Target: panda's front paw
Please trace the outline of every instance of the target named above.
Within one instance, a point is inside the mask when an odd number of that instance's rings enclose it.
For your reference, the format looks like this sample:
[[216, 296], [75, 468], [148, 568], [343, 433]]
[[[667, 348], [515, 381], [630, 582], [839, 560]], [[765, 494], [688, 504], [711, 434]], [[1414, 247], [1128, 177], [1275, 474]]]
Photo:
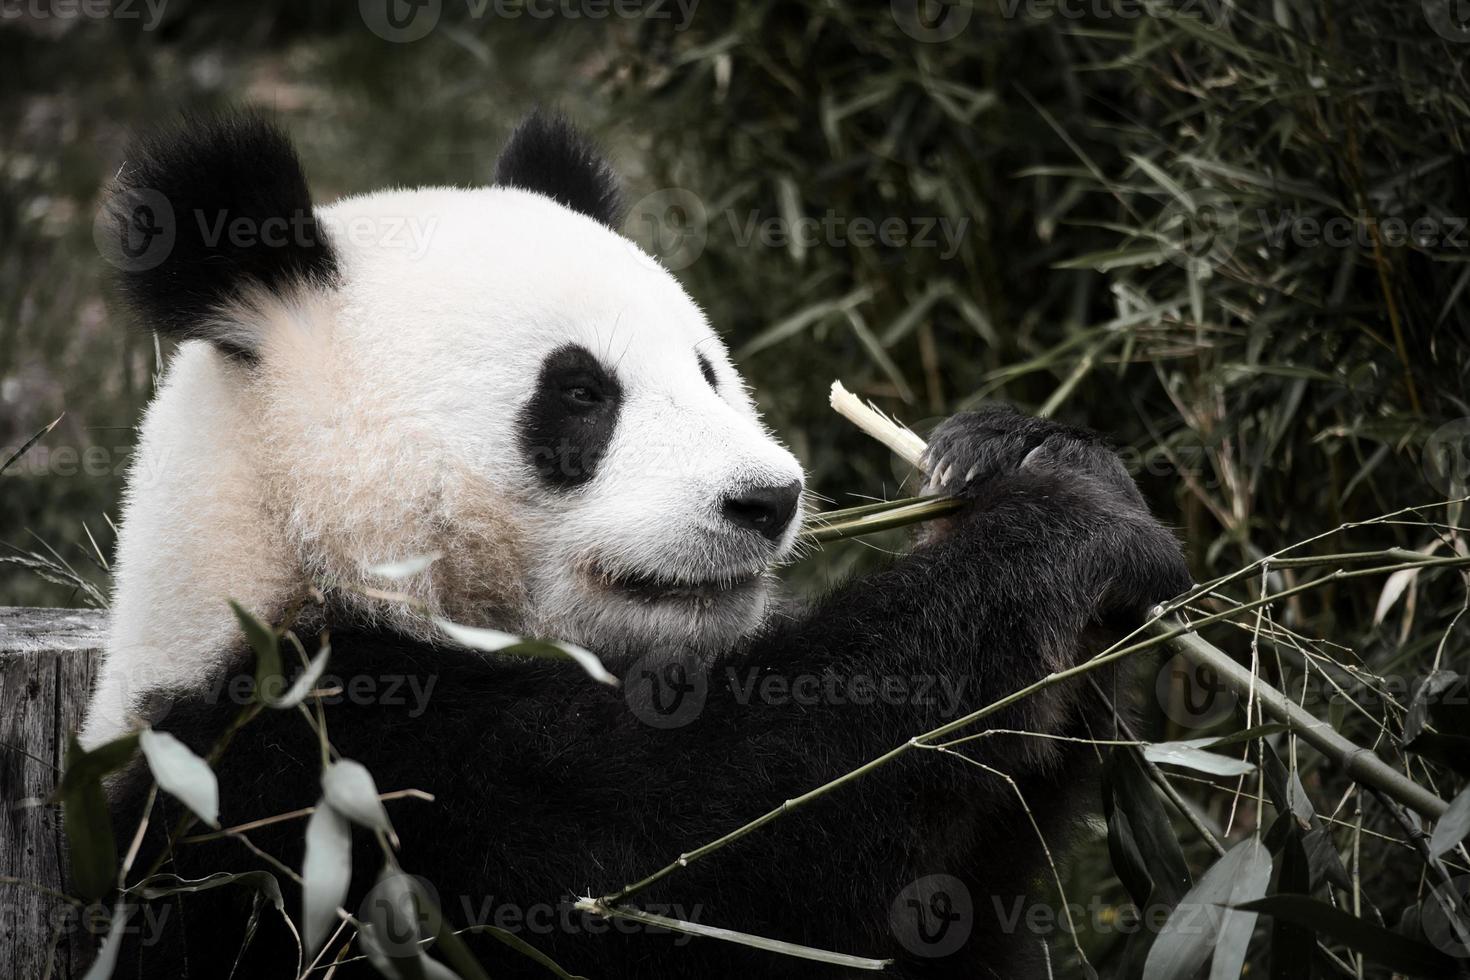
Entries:
[[917, 535], [921, 546], [942, 540], [967, 523], [967, 515], [992, 514], [1008, 502], [1019, 502], [985, 526], [986, 542], [1000, 553], [1017, 550], [1002, 542], [1024, 540], [1049, 554], [1043, 575], [1064, 567], [1081, 580], [1098, 583], [1093, 593], [1102, 601], [1104, 612], [1120, 612], [1137, 619], [1151, 606], [1190, 588], [1188, 571], [1174, 535], [1154, 518], [1121, 460], [1095, 432], [1052, 421], [1030, 417], [1001, 404], [949, 417], [933, 434], [921, 466], [927, 474], [926, 492], [972, 499], [977, 508], [925, 523]]
[[948, 418], [932, 435], [921, 467], [927, 475], [923, 493], [978, 497], [995, 478], [1010, 474], [1032, 472], [1073, 482], [1142, 508], [1145, 504], [1121, 461], [1095, 432], [1053, 421], [1027, 416], [1006, 405], [994, 404]]

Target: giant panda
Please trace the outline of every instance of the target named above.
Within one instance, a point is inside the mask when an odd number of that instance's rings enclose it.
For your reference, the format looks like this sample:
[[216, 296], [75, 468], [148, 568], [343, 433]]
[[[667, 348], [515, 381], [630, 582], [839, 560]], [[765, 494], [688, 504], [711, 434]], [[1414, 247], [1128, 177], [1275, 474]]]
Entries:
[[[883, 962], [890, 977], [1046, 976], [1047, 937], [1028, 928], [1046, 873], [1041, 838], [1058, 843], [1078, 821], [1095, 749], [1062, 739], [998, 733], [939, 752], [909, 751], [694, 861], [682, 856], [940, 726], [1095, 653], [1189, 583], [1178, 547], [1100, 436], [995, 405], [949, 418], [931, 435], [925, 492], [960, 496], [964, 508], [923, 528], [910, 552], [807, 603], [780, 594], [772, 570], [794, 556], [804, 487], [800, 464], [767, 430], [718, 336], [676, 279], [619, 232], [619, 182], [592, 144], [559, 116], [537, 112], [516, 128], [487, 187], [395, 189], [315, 206], [293, 147], [273, 123], [248, 114], [193, 120], [134, 145], [120, 171], [102, 225], [118, 245], [119, 291], [141, 324], [179, 342], [144, 420], [123, 508], [109, 640], [81, 740], [90, 748], [148, 724], [206, 755], [239, 714], [254, 662], [228, 600], [331, 650], [327, 682], [307, 713], [324, 725], [335, 753], [365, 765], [380, 790], [432, 793], [388, 802], [398, 865], [432, 891], [453, 928], [502, 926], [572, 974], [596, 978], [868, 976], [865, 963], [820, 961], [575, 910], [578, 897], [612, 894], [677, 859], [684, 866], [629, 897], [627, 905], [708, 926]], [[124, 940], [118, 977], [296, 977], [299, 932], [241, 883], [161, 897]], [[139, 762], [109, 783], [117, 839], [130, 842], [147, 812], [129, 884], [150, 868], [188, 880], [261, 868], [276, 875], [298, 920], [305, 817], [261, 822], [244, 834], [167, 844], [184, 811]], [[263, 710], [235, 733], [218, 759], [221, 823], [233, 827], [312, 806], [321, 795], [322, 743], [300, 710]], [[1048, 736], [1111, 737], [1113, 720], [1085, 682], [1050, 686], [986, 718], [983, 728]], [[600, 683], [572, 659], [470, 650], [439, 624], [445, 621], [578, 646], [623, 682]], [[551, 977], [543, 963], [480, 927], [461, 934], [491, 977]], [[380, 840], [357, 828], [348, 912], [370, 903], [384, 856]], [[376, 975], [346, 929], [334, 936], [310, 976]], [[446, 975], [415, 958], [382, 967], [392, 976]], [[417, 227], [416, 248], [392, 232]]]

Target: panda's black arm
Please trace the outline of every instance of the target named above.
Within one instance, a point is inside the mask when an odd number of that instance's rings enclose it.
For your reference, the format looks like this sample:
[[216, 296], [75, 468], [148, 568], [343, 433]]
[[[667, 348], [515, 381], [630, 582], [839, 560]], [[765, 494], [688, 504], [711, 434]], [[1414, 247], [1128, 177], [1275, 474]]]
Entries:
[[[750, 654], [749, 662], [773, 670], [825, 670], [878, 676], [946, 676], [966, 681], [964, 710], [971, 711], [1077, 662], [1090, 643], [1138, 622], [1150, 606], [1183, 591], [1191, 584], [1175, 537], [1152, 517], [1118, 459], [1091, 433], [999, 410], [955, 417], [937, 431], [930, 451], [934, 468], [950, 478], [940, 488], [970, 499], [970, 507], [926, 530], [926, 541], [882, 571], [844, 584], [802, 615], [775, 625]], [[1053, 728], [1055, 694], [1042, 694], [1011, 709], [1011, 721], [1030, 719], [1045, 729]], [[893, 713], [906, 738], [953, 719], [926, 713]], [[987, 727], [1014, 728], [1002, 718], [991, 717]]]

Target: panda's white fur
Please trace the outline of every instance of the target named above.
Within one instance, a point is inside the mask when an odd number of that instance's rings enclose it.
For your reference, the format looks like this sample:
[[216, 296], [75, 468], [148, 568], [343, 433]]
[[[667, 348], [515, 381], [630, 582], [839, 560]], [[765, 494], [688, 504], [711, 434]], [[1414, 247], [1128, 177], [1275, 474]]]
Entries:
[[[122, 515], [110, 636], [81, 741], [92, 747], [136, 726], [135, 711], [151, 692], [203, 685], [240, 638], [227, 598], [268, 618], [313, 586], [340, 590], [343, 599], [411, 634], [428, 635], [426, 610], [460, 621], [599, 647], [722, 647], [761, 623], [768, 600], [765, 571], [793, 547], [796, 520], [774, 541], [728, 526], [720, 502], [741, 487], [801, 480], [800, 464], [771, 437], [704, 314], [658, 262], [606, 226], [536, 193], [505, 187], [398, 190], [344, 199], [316, 212], [327, 227], [357, 231], [332, 237], [340, 280], [331, 288], [306, 284], [286, 294], [255, 289], [220, 309], [211, 331], [255, 352], [254, 364], [242, 365], [203, 340], [185, 341], [173, 358], [144, 421]], [[595, 493], [551, 492], [520, 459], [513, 422], [548, 352], [577, 343], [615, 367], [624, 391], [615, 434], [597, 469]], [[653, 575], [672, 582], [753, 581], [733, 587], [650, 599], [608, 586], [617, 575]], [[374, 565], [439, 554], [426, 570], [401, 581], [372, 576]], [[363, 587], [408, 594], [423, 608], [364, 594]], [[414, 249], [392, 232], [411, 220], [421, 233]], [[699, 354], [712, 364], [718, 385], [712, 388], [699, 369]]]

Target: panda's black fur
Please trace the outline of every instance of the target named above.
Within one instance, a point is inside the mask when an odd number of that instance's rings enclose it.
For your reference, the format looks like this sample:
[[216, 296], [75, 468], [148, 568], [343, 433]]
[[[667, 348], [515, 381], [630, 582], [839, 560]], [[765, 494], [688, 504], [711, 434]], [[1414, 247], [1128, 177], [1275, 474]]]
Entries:
[[[516, 420], [521, 450], [532, 470], [537, 473], [545, 484], [563, 491], [584, 485], [595, 475], [596, 465], [613, 437], [620, 411], [622, 387], [616, 377], [594, 354], [579, 345], [564, 345], [544, 358], [535, 392], [524, 405]], [[590, 392], [586, 402], [569, 402], [563, 392], [573, 388]]]
[[613, 230], [618, 231], [624, 212], [620, 183], [616, 174], [589, 140], [560, 115], [539, 110], [528, 115], [518, 126], [497, 161], [494, 179], [496, 185], [532, 190], [546, 195], [564, 206], [592, 217]]
[[174, 130], [136, 141], [129, 149], [107, 201], [105, 214], [110, 236], [103, 252], [121, 267], [120, 290], [139, 321], [179, 340], [202, 336], [236, 357], [251, 358], [250, 348], [211, 333], [213, 315], [247, 283], [282, 291], [305, 279], [329, 285], [337, 276], [337, 257], [324, 229], [318, 226], [303, 169], [291, 143], [277, 127], [257, 115], [241, 113], [186, 119]]
[[[321, 708], [334, 746], [369, 769], [381, 790], [421, 789], [436, 799], [390, 801], [402, 868], [429, 880], [453, 925], [519, 925], [519, 935], [574, 973], [594, 978], [832, 977], [864, 974], [719, 941], [622, 928], [568, 909], [575, 896], [608, 894], [752, 819], [889, 752], [905, 742], [1089, 656], [1189, 584], [1176, 541], [1151, 515], [1117, 458], [1091, 433], [998, 408], [952, 417], [934, 434], [930, 449], [941, 490], [968, 498], [965, 509], [927, 527], [915, 549], [876, 574], [844, 584], [806, 609], [787, 608], [739, 648], [708, 664], [669, 663], [667, 650], [617, 661], [622, 689], [597, 685], [571, 662], [483, 655], [421, 642], [359, 621], [329, 600], [297, 623], [298, 633], [331, 632], [331, 673], [346, 694]], [[1037, 833], [1017, 799], [1024, 796], [1048, 841], [1059, 842], [1088, 808], [1082, 799], [1097, 750], [1067, 741], [998, 734], [954, 747], [955, 755], [916, 749], [666, 877], [629, 902], [708, 925], [861, 956], [893, 958], [890, 977], [1044, 977], [1042, 937], [1009, 919], [1042, 899], [1045, 867]], [[252, 915], [252, 891], [228, 885], [160, 900], [138, 923], [163, 920], [163, 935], [130, 931], [116, 975], [155, 978], [290, 977], [296, 944], [274, 911]], [[238, 732], [218, 762], [222, 823], [236, 825], [315, 804], [320, 794], [321, 746], [298, 712], [266, 710]], [[287, 886], [287, 911], [299, 922], [299, 891], [237, 839], [219, 838], [162, 849], [182, 810], [159, 793], [134, 870], [153, 867], [187, 878], [265, 867]], [[1043, 688], [988, 717], [982, 727], [1069, 736], [1112, 737], [1112, 723], [1084, 680]], [[154, 724], [205, 754], [240, 712], [253, 666], [243, 648], [217, 685], [166, 702]], [[914, 937], [905, 888], [935, 874], [965, 885], [969, 918], [924, 924], [964, 930], [964, 942], [940, 957]], [[766, 697], [770, 679], [832, 681], [903, 679], [902, 697]], [[547, 970], [487, 934], [466, 936], [492, 977], [545, 977]], [[149, 792], [147, 774], [135, 769], [111, 787], [118, 840], [131, 840]], [[255, 847], [300, 869], [304, 821], [295, 819], [261, 825], [247, 833]], [[383, 861], [376, 840], [358, 830], [349, 909], [359, 908]], [[567, 201], [601, 208], [600, 177], [590, 177]], [[187, 302], [200, 291], [160, 283], [154, 303]], [[666, 679], [703, 703], [687, 718]], [[513, 171], [555, 150], [523, 146]], [[359, 959], [338, 969], [338, 978], [370, 974]]]

